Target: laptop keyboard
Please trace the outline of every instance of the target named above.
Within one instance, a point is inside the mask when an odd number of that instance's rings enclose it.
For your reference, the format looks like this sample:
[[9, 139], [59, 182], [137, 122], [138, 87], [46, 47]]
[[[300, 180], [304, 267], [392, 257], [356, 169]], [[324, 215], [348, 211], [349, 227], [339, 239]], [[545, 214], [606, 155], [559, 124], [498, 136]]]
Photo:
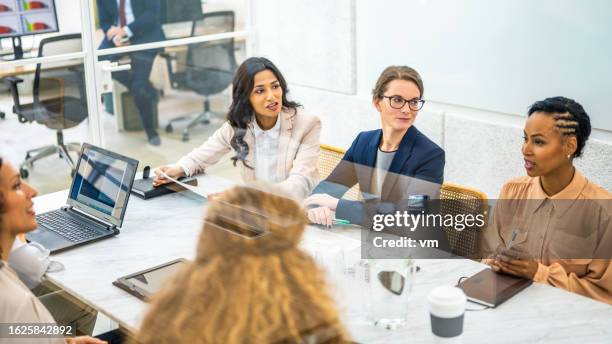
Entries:
[[78, 242], [90, 239], [101, 235], [94, 225], [91, 225], [77, 220], [62, 210], [59, 210], [43, 214], [37, 216], [37, 221], [48, 229], [74, 242]]

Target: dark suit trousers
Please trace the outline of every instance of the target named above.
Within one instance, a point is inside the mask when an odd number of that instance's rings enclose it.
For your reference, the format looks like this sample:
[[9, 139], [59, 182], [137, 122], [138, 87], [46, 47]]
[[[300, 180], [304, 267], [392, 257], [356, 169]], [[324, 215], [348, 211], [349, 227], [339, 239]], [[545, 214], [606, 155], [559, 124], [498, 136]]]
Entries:
[[[157, 135], [156, 131], [153, 125], [153, 108], [157, 96], [157, 92], [152, 85], [149, 80], [150, 75], [155, 56], [157, 55], [157, 50], [149, 50], [131, 53], [129, 54], [131, 61], [131, 70], [114, 72], [112, 77], [127, 87], [133, 97], [145, 130], [148, 137]], [[100, 46], [100, 49], [115, 47], [112, 43], [105, 39]], [[99, 59], [117, 60], [120, 56], [104, 56]]]

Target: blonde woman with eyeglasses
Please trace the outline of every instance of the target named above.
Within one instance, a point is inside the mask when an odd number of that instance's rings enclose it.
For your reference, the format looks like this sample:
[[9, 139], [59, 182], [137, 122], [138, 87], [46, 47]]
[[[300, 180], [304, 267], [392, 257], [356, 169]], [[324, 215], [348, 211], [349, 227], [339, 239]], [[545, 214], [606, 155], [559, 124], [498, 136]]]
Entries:
[[[414, 123], [424, 103], [423, 97], [424, 87], [421, 77], [417, 71], [407, 66], [390, 66], [385, 69], [379, 77], [372, 92], [372, 103], [380, 116], [381, 129], [361, 132], [355, 139], [341, 161], [328, 177], [315, 188], [310, 197], [305, 200], [305, 205], [310, 208], [308, 215], [310, 222], [331, 227], [334, 217], [346, 220], [352, 223], [364, 225], [368, 223], [370, 213], [382, 211], [393, 212], [411, 191], [402, 186], [406, 181], [417, 179], [433, 185], [425, 185], [426, 193], [422, 189], [414, 192], [436, 198], [443, 180], [445, 152], [416, 128]], [[357, 183], [364, 199], [378, 198], [384, 209], [365, 209], [366, 205], [361, 201], [343, 199], [342, 196]], [[401, 181], [396, 178], [387, 178], [394, 176], [402, 176]]]

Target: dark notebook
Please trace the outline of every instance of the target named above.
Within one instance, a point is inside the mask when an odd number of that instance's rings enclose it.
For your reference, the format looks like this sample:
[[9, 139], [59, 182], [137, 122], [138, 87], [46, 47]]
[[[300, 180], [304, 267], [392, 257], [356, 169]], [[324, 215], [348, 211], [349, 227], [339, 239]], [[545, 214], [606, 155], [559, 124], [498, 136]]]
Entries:
[[505, 274], [497, 273], [487, 268], [465, 280], [458, 285], [466, 294], [468, 300], [491, 307], [495, 307], [501, 304], [533, 283], [532, 280], [526, 279]]
[[[180, 185], [173, 182], [156, 187], [152, 186], [152, 178], [148, 178], [144, 179], [140, 179], [134, 180], [132, 188], [132, 193], [139, 197], [144, 199], [148, 199], [170, 193], [176, 192], [180, 192], [186, 190], [186, 188]], [[189, 177], [180, 179], [178, 180], [182, 182], [189, 185], [197, 185], [197, 178], [193, 177]]]

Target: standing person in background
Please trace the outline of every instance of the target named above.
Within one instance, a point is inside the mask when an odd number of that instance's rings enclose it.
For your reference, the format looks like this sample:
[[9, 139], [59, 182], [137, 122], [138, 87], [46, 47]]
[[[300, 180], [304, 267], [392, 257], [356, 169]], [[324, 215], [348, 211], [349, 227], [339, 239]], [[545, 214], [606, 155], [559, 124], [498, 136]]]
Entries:
[[512, 179], [503, 185], [488, 231], [483, 239], [483, 257], [490, 257], [484, 261], [491, 265], [494, 270], [544, 283], [611, 304], [612, 298], [612, 194], [584, 177], [573, 164], [574, 159], [581, 156], [591, 131], [590, 119], [581, 105], [574, 100], [563, 97], [552, 97], [534, 103], [529, 110], [524, 129], [524, 140], [522, 151], [527, 176]]
[[318, 117], [309, 115], [297, 110], [302, 105], [288, 99], [289, 90], [284, 77], [275, 65], [268, 59], [261, 57], [251, 57], [244, 61], [238, 68], [233, 80], [232, 102], [227, 116], [227, 120], [207, 141], [172, 165], [160, 166], [155, 172], [156, 176], [152, 184], [156, 186], [169, 182], [162, 172], [175, 179], [185, 176], [191, 176], [205, 172], [206, 168], [216, 163], [225, 155], [233, 150], [234, 167], [239, 163], [242, 180], [247, 182], [256, 180], [276, 184], [283, 192], [301, 200], [309, 194], [318, 179], [317, 160], [318, 162], [321, 123]]
[[[129, 45], [160, 41], [165, 39], [161, 26], [160, 15], [160, 0], [97, 0], [97, 4], [100, 26], [104, 33], [104, 38], [99, 48], [104, 49]], [[144, 51], [140, 51], [129, 54], [131, 61], [131, 70], [127, 71], [114, 72], [112, 76], [128, 88], [138, 109], [149, 143], [155, 146], [159, 146], [161, 141], [156, 129], [153, 124], [154, 106], [157, 102], [158, 92], [149, 81], [149, 79], [154, 59], [160, 49], [152, 49]], [[117, 60], [119, 56], [113, 55], [110, 59]]]
[[163, 343], [348, 343], [348, 338], [326, 284], [323, 272], [309, 255], [298, 248], [307, 222], [306, 214], [298, 203], [277, 193], [264, 192], [259, 189], [274, 190], [273, 186], [256, 188], [240, 186], [222, 193], [209, 204], [198, 244], [196, 258], [175, 276], [153, 299], [136, 338], [142, 344]]

